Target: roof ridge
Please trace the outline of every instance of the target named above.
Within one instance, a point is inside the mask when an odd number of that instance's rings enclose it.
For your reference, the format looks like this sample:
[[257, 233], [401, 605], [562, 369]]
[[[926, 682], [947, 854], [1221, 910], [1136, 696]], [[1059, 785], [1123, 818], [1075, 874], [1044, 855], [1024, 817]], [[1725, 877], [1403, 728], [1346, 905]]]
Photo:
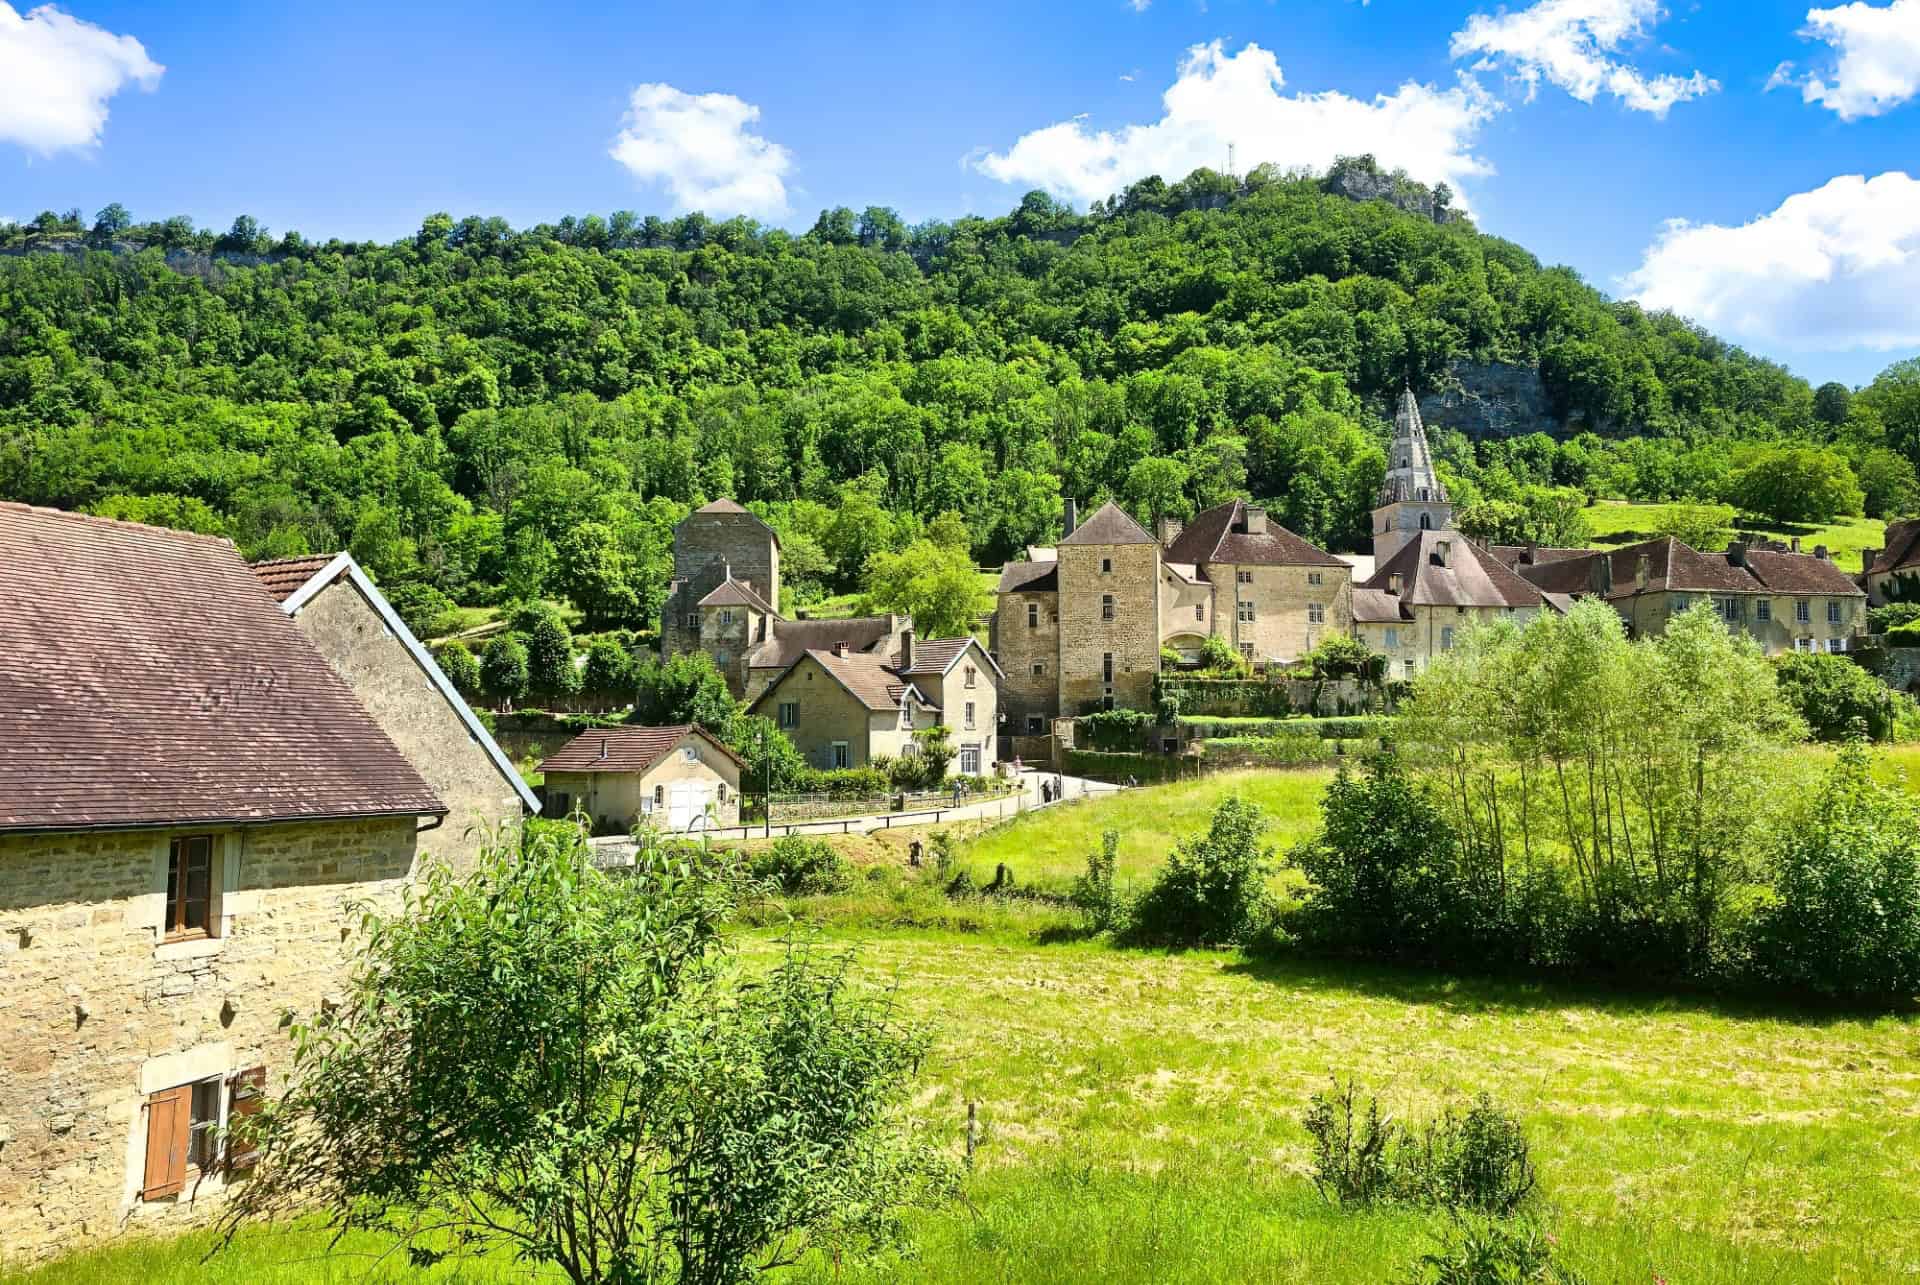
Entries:
[[308, 554], [277, 558], [253, 560], [247, 564], [254, 569], [305, 562], [317, 561], [324, 565], [340, 555], [344, 550], [337, 550], [331, 553]]
[[143, 531], [171, 537], [178, 537], [237, 548], [229, 537], [189, 531], [129, 520], [110, 518], [78, 511], [31, 504], [19, 501], [0, 500], [0, 510], [14, 511], [33, 515], [57, 517], [110, 528]]

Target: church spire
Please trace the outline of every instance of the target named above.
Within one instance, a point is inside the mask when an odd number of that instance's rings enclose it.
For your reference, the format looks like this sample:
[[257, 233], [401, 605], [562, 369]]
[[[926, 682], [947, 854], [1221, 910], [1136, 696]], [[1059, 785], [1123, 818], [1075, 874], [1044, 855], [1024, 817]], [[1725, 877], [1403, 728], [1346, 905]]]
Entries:
[[1447, 494], [1434, 469], [1417, 400], [1409, 384], [1403, 389], [1396, 412], [1394, 434], [1387, 461], [1388, 465], [1379, 500], [1381, 506], [1407, 502], [1448, 503]]

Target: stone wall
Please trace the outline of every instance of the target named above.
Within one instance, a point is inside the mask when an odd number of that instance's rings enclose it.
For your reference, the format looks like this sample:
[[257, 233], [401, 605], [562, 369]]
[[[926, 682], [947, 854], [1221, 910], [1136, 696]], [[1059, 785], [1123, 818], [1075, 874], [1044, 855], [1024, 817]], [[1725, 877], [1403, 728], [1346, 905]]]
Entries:
[[1058, 714], [1060, 649], [1059, 645], [1058, 594], [1047, 592], [1001, 594], [994, 625], [996, 658], [1006, 676], [1001, 694], [1010, 734], [1027, 735], [1030, 718], [1040, 718], [1043, 726]]
[[[1295, 566], [1209, 564], [1205, 571], [1216, 587], [1215, 632], [1238, 648], [1250, 643], [1253, 660], [1291, 663], [1329, 636], [1349, 636], [1352, 631], [1351, 568], [1314, 568]], [[1253, 620], [1244, 622], [1240, 618], [1242, 604], [1251, 604]], [[1322, 620], [1312, 621], [1310, 607], [1319, 606]], [[1244, 571], [1253, 577], [1251, 583], [1241, 584], [1237, 576]]]
[[10, 1091], [0, 1096], [0, 1256], [36, 1260], [69, 1251], [85, 1240], [198, 1219], [216, 1203], [221, 1183], [215, 1176], [156, 1202], [139, 1198], [145, 1162], [147, 1096], [161, 1089], [264, 1065], [269, 1094], [281, 1091], [290, 1060], [288, 1018], [307, 1018], [343, 986], [358, 919], [354, 902], [392, 906], [415, 863], [414, 817], [232, 828], [216, 832], [214, 937], [162, 943], [168, 842], [179, 830], [0, 837], [0, 1082]]
[[[1110, 695], [1116, 707], [1150, 709], [1152, 682], [1159, 668], [1160, 616], [1160, 548], [1154, 544], [1062, 545], [1058, 552], [1060, 656], [1059, 669], [1059, 709], [1062, 714], [1077, 714], [1098, 706]], [[1104, 617], [1103, 596], [1113, 596], [1115, 608], [1112, 620]], [[1112, 681], [1107, 683], [1104, 657], [1112, 656]], [[1103, 560], [1111, 563], [1111, 571], [1101, 571]]]
[[368, 712], [450, 810], [444, 825], [420, 836], [421, 853], [459, 865], [471, 862], [481, 846], [503, 830], [517, 828], [525, 809], [519, 795], [432, 680], [350, 580], [342, 579], [326, 588], [300, 610], [295, 623], [353, 689]]
[[779, 553], [775, 537], [765, 525], [748, 513], [695, 513], [679, 523], [674, 532], [674, 579], [685, 582], [667, 600], [662, 610], [662, 656], [667, 657], [700, 649], [699, 631], [687, 628], [688, 615], [699, 615], [698, 603], [723, 581], [729, 569], [735, 579], [745, 581], [775, 610], [779, 610]]

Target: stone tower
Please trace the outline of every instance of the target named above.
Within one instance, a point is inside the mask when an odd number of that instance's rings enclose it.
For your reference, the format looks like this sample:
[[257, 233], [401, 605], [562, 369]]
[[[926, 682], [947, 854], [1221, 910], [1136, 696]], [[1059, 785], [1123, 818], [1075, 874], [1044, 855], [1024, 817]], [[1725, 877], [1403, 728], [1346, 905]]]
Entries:
[[1372, 511], [1375, 566], [1382, 565], [1422, 529], [1451, 529], [1454, 511], [1434, 469], [1417, 401], [1410, 387], [1402, 392], [1395, 418], [1395, 428], [1379, 505]]

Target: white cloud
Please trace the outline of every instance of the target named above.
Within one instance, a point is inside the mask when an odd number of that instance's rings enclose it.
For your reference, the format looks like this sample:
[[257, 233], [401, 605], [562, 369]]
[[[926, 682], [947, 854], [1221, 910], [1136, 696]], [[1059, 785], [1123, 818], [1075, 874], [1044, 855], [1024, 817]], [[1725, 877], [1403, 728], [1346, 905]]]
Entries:
[[1803, 36], [1823, 41], [1837, 50], [1839, 57], [1828, 78], [1811, 73], [1803, 85], [1803, 100], [1827, 107], [1844, 120], [1881, 115], [1920, 95], [1920, 0], [1896, 0], [1881, 8], [1860, 2], [1809, 11]]
[[785, 177], [794, 165], [788, 149], [746, 129], [760, 117], [759, 108], [727, 93], [690, 94], [666, 84], [650, 83], [635, 88], [621, 130], [609, 154], [640, 180], [665, 184], [679, 209], [731, 216], [738, 213], [768, 219], [789, 212]]
[[1476, 12], [1452, 39], [1451, 52], [1455, 60], [1482, 54], [1476, 69], [1505, 65], [1525, 84], [1531, 101], [1543, 79], [1588, 104], [1602, 92], [1618, 97], [1626, 107], [1664, 117], [1673, 105], [1718, 90], [1718, 83], [1697, 70], [1688, 76], [1648, 75], [1611, 57], [1626, 42], [1642, 38], [1665, 15], [1659, 0], [1544, 0], [1518, 12], [1501, 11], [1496, 17]]
[[134, 37], [114, 34], [46, 5], [22, 14], [4, 0], [0, 0], [0, 142], [14, 143], [43, 154], [97, 145], [108, 116], [108, 100], [131, 82], [151, 92], [165, 71]]
[[1189, 49], [1174, 83], [1163, 95], [1164, 115], [1156, 123], [1093, 131], [1074, 118], [1023, 134], [1004, 152], [987, 152], [966, 158], [971, 167], [1002, 182], [1033, 185], [1086, 202], [1112, 195], [1136, 180], [1156, 173], [1172, 183], [1200, 166], [1224, 169], [1229, 142], [1236, 146], [1236, 166], [1324, 167], [1340, 156], [1372, 153], [1385, 168], [1403, 167], [1414, 179], [1456, 185], [1464, 178], [1490, 173], [1492, 167], [1469, 151], [1474, 135], [1498, 107], [1471, 81], [1446, 90], [1409, 82], [1394, 92], [1363, 101], [1341, 93], [1285, 94], [1284, 76], [1273, 54], [1254, 43], [1229, 56], [1218, 41]]
[[1670, 309], [1710, 327], [1759, 341], [1807, 350], [1886, 349], [1920, 344], [1920, 181], [1896, 170], [1872, 178], [1841, 175], [1812, 191], [1791, 196], [1775, 210], [1736, 228], [1674, 219], [1646, 252], [1641, 266], [1623, 281], [1625, 289], [1650, 309]]

